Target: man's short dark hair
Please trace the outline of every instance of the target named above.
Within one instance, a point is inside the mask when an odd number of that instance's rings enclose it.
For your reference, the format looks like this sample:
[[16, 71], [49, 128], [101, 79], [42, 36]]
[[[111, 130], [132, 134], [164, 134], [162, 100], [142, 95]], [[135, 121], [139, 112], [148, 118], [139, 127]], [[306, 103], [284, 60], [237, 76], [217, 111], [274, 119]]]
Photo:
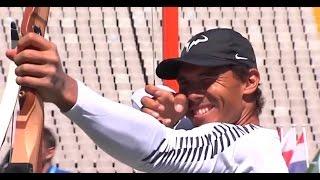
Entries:
[[43, 140], [45, 144], [45, 147], [48, 148], [53, 148], [51, 147], [55, 148], [56, 146], [56, 140], [53, 134], [49, 128], [44, 128], [43, 131]]
[[[250, 68], [246, 66], [236, 65], [231, 65], [230, 67], [231, 69], [242, 82], [245, 82], [247, 79], [249, 75], [249, 72]], [[262, 111], [262, 109], [264, 105], [265, 101], [263, 96], [262, 93], [261, 89], [258, 87], [255, 92], [254, 95], [256, 102], [256, 113], [259, 115]]]
[[[43, 142], [45, 143], [45, 147], [48, 148], [55, 148], [56, 146], [56, 140], [52, 132], [49, 128], [44, 127], [43, 132]], [[5, 156], [0, 164], [0, 173], [3, 173], [10, 160], [10, 153], [12, 152], [12, 148], [8, 150]]]

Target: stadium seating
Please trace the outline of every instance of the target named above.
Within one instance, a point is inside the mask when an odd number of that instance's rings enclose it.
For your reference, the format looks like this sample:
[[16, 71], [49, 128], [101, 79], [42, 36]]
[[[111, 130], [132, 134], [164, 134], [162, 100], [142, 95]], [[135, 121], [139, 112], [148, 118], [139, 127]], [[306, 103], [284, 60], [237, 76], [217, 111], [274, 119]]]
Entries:
[[[201, 31], [219, 27], [233, 28], [238, 31], [252, 42], [257, 58], [258, 69], [260, 70], [262, 81], [260, 87], [265, 98], [265, 106], [260, 116], [261, 120], [261, 125], [270, 128], [295, 126], [300, 133], [302, 127], [306, 128], [310, 159], [314, 156], [320, 144], [319, 118], [320, 114], [320, 93], [319, 89], [320, 69], [320, 36], [312, 8], [308, 7], [199, 7], [180, 7], [179, 12], [179, 25], [180, 51], [191, 36]], [[162, 59], [162, 32], [161, 28], [162, 18], [162, 8], [138, 7], [51, 7], [46, 37], [57, 44], [58, 49], [64, 69], [68, 74], [80, 80], [100, 94], [115, 101], [130, 105], [130, 97], [133, 91], [142, 87], [146, 84], [161, 83], [161, 79], [154, 76], [156, 64]], [[54, 159], [54, 163], [63, 168], [76, 172], [107, 172], [111, 173], [134, 172], [139, 172], [115, 159], [97, 147], [83, 131], [68, 119], [52, 104], [45, 103], [45, 124], [56, 133], [59, 143], [57, 153]], [[9, 20], [5, 17], [11, 17], [21, 24], [23, 8], [17, 7], [0, 7], [0, 16], [2, 28], [0, 34], [0, 58], [5, 59], [5, 50], [9, 47], [10, 31]], [[3, 90], [8, 70], [8, 61], [0, 61], [0, 94]], [[10, 130], [4, 145], [9, 148]], [[3, 159], [2, 151], [0, 151], [0, 158]]]

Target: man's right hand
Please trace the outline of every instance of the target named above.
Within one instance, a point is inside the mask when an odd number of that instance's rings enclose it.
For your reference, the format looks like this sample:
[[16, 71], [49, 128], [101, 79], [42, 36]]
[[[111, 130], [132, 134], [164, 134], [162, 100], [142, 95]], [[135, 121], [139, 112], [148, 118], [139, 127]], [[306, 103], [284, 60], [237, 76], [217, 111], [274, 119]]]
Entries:
[[43, 99], [43, 100], [47, 102], [51, 102], [55, 104], [59, 107], [61, 111], [66, 111], [70, 109], [76, 102], [77, 96], [77, 85], [76, 81], [67, 75], [63, 70], [58, 52], [55, 44], [45, 39], [41, 36], [37, 34], [33, 33], [29, 33], [22, 37], [19, 41], [16, 49], [11, 49], [6, 52], [6, 56], [10, 59], [14, 61], [17, 66], [15, 72], [17, 76], [16, 80], [17, 84], [35, 89]]
[[146, 92], [153, 96], [153, 98], [152, 98], [145, 96], [141, 99], [141, 102], [143, 106], [141, 110], [146, 113], [147, 113], [156, 118], [163, 124], [168, 127], [174, 127], [174, 126], [178, 121], [184, 117], [187, 111], [188, 107], [188, 102], [186, 96], [182, 94], [177, 94], [175, 95], [168, 91], [166, 91], [153, 85], [148, 85], [144, 88]]

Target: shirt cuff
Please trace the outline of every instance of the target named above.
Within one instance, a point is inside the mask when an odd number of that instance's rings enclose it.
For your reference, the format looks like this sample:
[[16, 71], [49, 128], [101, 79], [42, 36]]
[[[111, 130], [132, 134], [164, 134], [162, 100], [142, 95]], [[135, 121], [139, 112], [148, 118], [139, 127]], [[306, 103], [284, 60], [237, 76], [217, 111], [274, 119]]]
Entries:
[[95, 103], [96, 104], [92, 99], [94, 97], [100, 96], [99, 94], [90, 89], [82, 82], [78, 80], [76, 80], [77, 84], [77, 89], [78, 93], [76, 102], [73, 106], [72, 108], [65, 112], [61, 112], [64, 114], [68, 116], [73, 114], [78, 112], [80, 108], [81, 110], [82, 108], [80, 107], [95, 107]]

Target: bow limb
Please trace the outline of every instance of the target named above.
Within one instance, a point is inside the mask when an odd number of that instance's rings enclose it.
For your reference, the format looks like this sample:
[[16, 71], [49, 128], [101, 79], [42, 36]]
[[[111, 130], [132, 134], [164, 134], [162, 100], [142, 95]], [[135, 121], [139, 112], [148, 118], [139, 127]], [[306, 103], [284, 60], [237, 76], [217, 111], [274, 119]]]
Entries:
[[[13, 148], [11, 160], [7, 169], [7, 172], [35, 172], [40, 173], [42, 170], [43, 163], [40, 158], [42, 146], [42, 133], [44, 125], [44, 117], [43, 102], [40, 96], [32, 89], [25, 87], [21, 87], [19, 94], [19, 100], [20, 110], [16, 120], [16, 126], [13, 144]], [[41, 34], [43, 37], [46, 27], [47, 21], [49, 14], [49, 7], [26, 7], [24, 13], [21, 28], [21, 32], [22, 36], [26, 35], [29, 32], [35, 32]]]
[[[7, 131], [10, 124], [11, 118], [14, 111], [15, 105], [17, 100], [18, 94], [20, 87], [15, 81], [16, 80], [15, 69], [17, 67], [13, 61], [9, 61], [9, 69], [7, 77], [7, 81], [5, 89], [1, 100], [0, 107], [0, 113], [2, 117], [1, 119], [0, 134], [0, 142], [2, 142], [0, 148], [1, 148], [4, 142], [5, 136]], [[17, 27], [14, 21], [12, 21], [11, 24], [11, 49], [12, 49], [16, 48], [19, 38]]]
[[[7, 131], [9, 127], [12, 115], [14, 111], [15, 105], [17, 101], [18, 94], [20, 86], [15, 82], [17, 75], [16, 77], [15, 71], [16, 67], [17, 67], [13, 61], [9, 61], [9, 71], [8, 73], [6, 86], [3, 93], [0, 105], [0, 113], [2, 116], [1, 120], [0, 133], [0, 142], [2, 142], [0, 148], [2, 148], [6, 134]], [[17, 46], [19, 38], [19, 34], [17, 28], [17, 27], [14, 21], [12, 21], [10, 27], [11, 25], [11, 49], [13, 49]]]

